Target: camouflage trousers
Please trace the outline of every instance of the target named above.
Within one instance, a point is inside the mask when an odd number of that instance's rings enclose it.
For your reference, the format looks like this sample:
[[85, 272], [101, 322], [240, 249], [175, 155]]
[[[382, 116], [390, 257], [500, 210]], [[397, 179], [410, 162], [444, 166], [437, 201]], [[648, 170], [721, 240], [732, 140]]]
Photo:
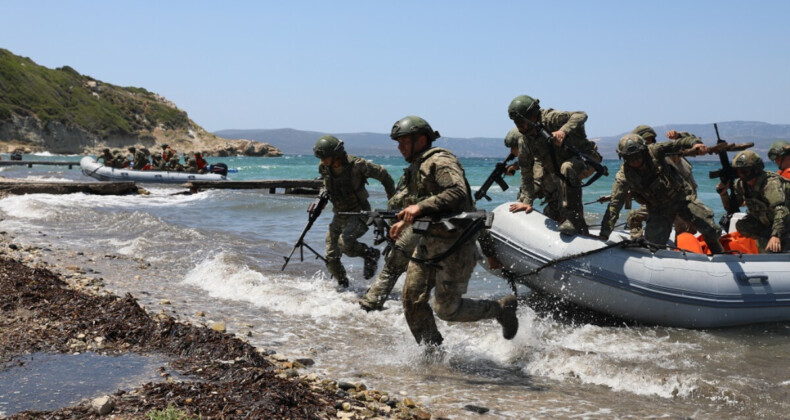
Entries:
[[[742, 235], [754, 239], [757, 243], [760, 253], [766, 253], [766, 246], [771, 236], [772, 231], [771, 227], [763, 224], [754, 216], [748, 214], [736, 222], [736, 230]], [[790, 231], [781, 238], [781, 252], [787, 252], [790, 248]]]
[[583, 174], [589, 172], [589, 167], [585, 164], [583, 160], [577, 157], [574, 157], [562, 163], [560, 167], [560, 172], [565, 179], [558, 182], [559, 201], [559, 212], [562, 219], [570, 220], [579, 231], [583, 232], [587, 232], [587, 227], [584, 217], [581, 182]]
[[395, 245], [386, 256], [384, 266], [379, 274], [361, 300], [362, 304], [371, 309], [381, 309], [389, 296], [400, 275], [406, 272], [409, 262], [409, 258], [413, 253], [420, 239], [420, 235], [414, 234], [410, 225], [402, 232]]
[[[636, 239], [640, 238], [644, 235], [643, 228], [643, 223], [648, 219], [648, 211], [646, 206], [642, 205], [636, 209], [634, 209], [629, 212], [626, 224], [630, 231], [631, 238]], [[676, 235], [686, 232], [696, 234], [696, 230], [692, 224], [677, 216], [674, 221], [673, 225]]]
[[649, 242], [664, 245], [669, 239], [674, 221], [678, 217], [691, 223], [703, 236], [710, 250], [714, 253], [722, 253], [723, 249], [719, 241], [721, 234], [721, 228], [715, 223], [713, 211], [695, 196], [691, 199], [667, 203], [650, 210], [648, 216], [644, 232], [645, 239]]
[[[444, 340], [437, 328], [433, 312], [429, 303], [431, 292], [434, 288], [434, 309], [438, 317], [446, 321], [461, 322], [469, 322], [493, 318], [499, 315], [500, 309], [498, 302], [491, 300], [466, 299], [462, 297], [466, 292], [469, 280], [476, 263], [476, 249], [475, 240], [469, 240], [447, 258], [437, 264], [441, 267], [411, 261], [408, 266], [403, 292], [404, 315], [412, 333], [419, 344], [438, 345]], [[422, 236], [413, 254], [416, 258], [429, 258], [447, 250], [453, 244], [455, 237], [445, 239], [432, 236]]]
[[346, 216], [335, 214], [329, 226], [326, 238], [326, 252], [327, 268], [331, 275], [338, 280], [346, 279], [346, 271], [340, 260], [343, 254], [352, 257], [364, 256], [369, 247], [357, 240], [366, 233], [368, 228], [363, 219], [357, 216]]

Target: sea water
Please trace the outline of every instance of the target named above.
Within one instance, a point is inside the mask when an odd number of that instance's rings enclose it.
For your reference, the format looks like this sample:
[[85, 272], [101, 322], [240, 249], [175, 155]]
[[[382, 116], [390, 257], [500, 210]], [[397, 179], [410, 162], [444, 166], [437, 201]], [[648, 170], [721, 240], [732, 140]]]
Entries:
[[[443, 357], [426, 357], [408, 330], [401, 305], [402, 277], [382, 312], [365, 313], [356, 302], [371, 282], [362, 278], [362, 258], [342, 258], [352, 280], [349, 289], [338, 289], [322, 264], [307, 250], [301, 263], [298, 250], [284, 272], [280, 268], [307, 221], [306, 209], [313, 198], [275, 194], [262, 190], [210, 190], [183, 196], [184, 187], [144, 185], [150, 196], [37, 195], [11, 196], [0, 200], [0, 226], [18, 245], [44, 248], [43, 257], [54, 263], [90, 268], [116, 294], [132, 293], [149, 311], [165, 310], [197, 324], [222, 321], [253, 344], [295, 357], [307, 356], [317, 363], [309, 369], [330, 378], [354, 382], [416, 399], [438, 416], [460, 419], [479, 416], [465, 409], [466, 404], [490, 408], [487, 418], [788, 418], [790, 411], [790, 323], [709, 330], [699, 330], [570, 322], [524, 305], [517, 310], [521, 328], [514, 340], [504, 340], [497, 322], [451, 323], [436, 320], [445, 338]], [[286, 156], [277, 158], [234, 157], [209, 159], [240, 170], [231, 179], [307, 179], [317, 177], [317, 160], [311, 156]], [[76, 167], [3, 167], [0, 176], [38, 180], [89, 181]], [[496, 299], [511, 293], [507, 283], [479, 268], [473, 273], [467, 297]], [[695, 175], [702, 199], [720, 216], [723, 209], [707, 172], [718, 168], [715, 162], [695, 161]], [[480, 187], [498, 159], [461, 159], [473, 189]], [[480, 201], [478, 207], [489, 210], [516, 197], [520, 181], [517, 176], [506, 178], [511, 187], [504, 192], [495, 184], [489, 192], [492, 202]], [[605, 161], [611, 173], [584, 190], [585, 202], [609, 193], [619, 161]], [[328, 208], [306, 236], [307, 243], [321, 252], [331, 212]], [[397, 179], [406, 163], [399, 157], [369, 157], [386, 168]], [[373, 179], [368, 186], [373, 208], [383, 208], [387, 202], [382, 186]], [[589, 222], [597, 223], [606, 207], [596, 203], [585, 207]], [[79, 160], [77, 156], [36, 156], [36, 160]], [[372, 243], [372, 231], [361, 240]], [[529, 293], [523, 285], [519, 294]]]

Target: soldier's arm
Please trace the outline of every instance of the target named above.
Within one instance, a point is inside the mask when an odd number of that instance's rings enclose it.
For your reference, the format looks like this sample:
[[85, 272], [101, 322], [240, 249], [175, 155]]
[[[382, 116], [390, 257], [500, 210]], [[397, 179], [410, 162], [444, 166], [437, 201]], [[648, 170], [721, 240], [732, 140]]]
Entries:
[[622, 166], [616, 175], [611, 194], [611, 199], [602, 220], [600, 236], [603, 238], [608, 239], [619, 217], [619, 214], [625, 202], [628, 190], [628, 187], [625, 181], [625, 177]]
[[365, 160], [365, 171], [364, 176], [367, 178], [373, 178], [379, 181], [384, 187], [388, 198], [391, 198], [395, 192], [395, 185], [393, 180], [386, 169], [382, 166]]
[[551, 131], [561, 130], [567, 134], [580, 128], [583, 127], [589, 116], [584, 111], [557, 111], [553, 110], [546, 113], [545, 117], [550, 123]]
[[519, 155], [518, 162], [520, 167], [521, 177], [521, 184], [517, 200], [518, 201], [525, 204], [533, 205], [535, 195], [534, 178], [534, 165], [535, 163], [533, 154], [525, 147], [519, 149]]
[[769, 181], [766, 185], [765, 196], [769, 203], [769, 205], [774, 211], [774, 218], [771, 229], [771, 236], [776, 237], [781, 239], [787, 232], [788, 227], [786, 223], [787, 218], [790, 213], [787, 203], [782, 180], [778, 179]]
[[697, 144], [703, 144], [702, 139], [690, 133], [686, 132], [680, 132], [678, 137], [675, 141], [676, 143], [680, 143], [684, 149], [692, 147]]
[[461, 168], [459, 164], [449, 159], [438, 159], [431, 163], [430, 172], [434, 174], [435, 181], [441, 190], [438, 194], [433, 195], [417, 203], [421, 213], [426, 215], [436, 213], [454, 211], [462, 207], [469, 198], [467, 193], [466, 182]]

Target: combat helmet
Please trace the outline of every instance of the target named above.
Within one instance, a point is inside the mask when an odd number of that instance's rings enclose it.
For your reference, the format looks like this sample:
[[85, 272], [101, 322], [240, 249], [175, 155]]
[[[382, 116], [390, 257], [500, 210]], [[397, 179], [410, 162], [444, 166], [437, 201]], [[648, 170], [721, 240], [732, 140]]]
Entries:
[[780, 140], [773, 143], [770, 147], [768, 151], [768, 156], [771, 161], [774, 161], [781, 157], [785, 156], [788, 152], [787, 148], [790, 146], [790, 143]]
[[318, 139], [313, 149], [315, 156], [320, 159], [328, 157], [341, 157], [346, 155], [344, 148], [343, 141], [332, 135], [325, 135]]
[[642, 153], [647, 150], [647, 143], [639, 134], [629, 133], [622, 137], [618, 142], [617, 153], [620, 159], [626, 159]]
[[742, 169], [751, 176], [746, 176], [746, 179], [751, 179], [760, 173], [764, 170], [764, 162], [757, 153], [751, 150], [743, 150], [745, 151], [738, 152], [733, 159], [732, 166], [736, 170]]
[[636, 134], [643, 138], [647, 143], [648, 141], [647, 139], [652, 137], [654, 142], [657, 137], [657, 134], [651, 126], [647, 125], [639, 125], [630, 133]]
[[518, 147], [519, 141], [522, 137], [522, 135], [517, 128], [514, 128], [509, 130], [504, 140], [504, 145], [508, 148]]
[[422, 134], [426, 135], [429, 142], [430, 143], [440, 137], [440, 133], [438, 131], [434, 131], [428, 122], [422, 118], [417, 116], [406, 116], [395, 123], [392, 128], [390, 136], [392, 140], [396, 140], [400, 137]]
[[539, 100], [526, 95], [520, 95], [513, 99], [508, 107], [508, 114], [510, 119], [514, 121], [521, 119], [526, 119], [535, 115], [540, 111]]

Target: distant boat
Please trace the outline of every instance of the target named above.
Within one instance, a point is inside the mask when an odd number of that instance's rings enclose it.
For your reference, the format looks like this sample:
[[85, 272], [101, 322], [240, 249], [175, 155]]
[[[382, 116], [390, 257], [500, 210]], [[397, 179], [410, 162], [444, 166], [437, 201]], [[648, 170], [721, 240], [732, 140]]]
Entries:
[[131, 181], [145, 183], [183, 183], [193, 181], [227, 181], [227, 166], [223, 164], [214, 164], [212, 166], [217, 173], [197, 174], [193, 173], [170, 171], [142, 170], [136, 170], [110, 167], [98, 162], [89, 155], [81, 159], [80, 164], [83, 174], [101, 181]]
[[[651, 325], [690, 328], [725, 327], [758, 323], [790, 321], [790, 253], [709, 255], [668, 249], [651, 250], [628, 241], [628, 232], [613, 232], [609, 241], [587, 236], [565, 236], [558, 233], [557, 223], [536, 211], [511, 213], [507, 203], [495, 208], [491, 233], [499, 260], [514, 279], [532, 289], [602, 313]], [[503, 275], [500, 270], [491, 270], [496, 274]]]

